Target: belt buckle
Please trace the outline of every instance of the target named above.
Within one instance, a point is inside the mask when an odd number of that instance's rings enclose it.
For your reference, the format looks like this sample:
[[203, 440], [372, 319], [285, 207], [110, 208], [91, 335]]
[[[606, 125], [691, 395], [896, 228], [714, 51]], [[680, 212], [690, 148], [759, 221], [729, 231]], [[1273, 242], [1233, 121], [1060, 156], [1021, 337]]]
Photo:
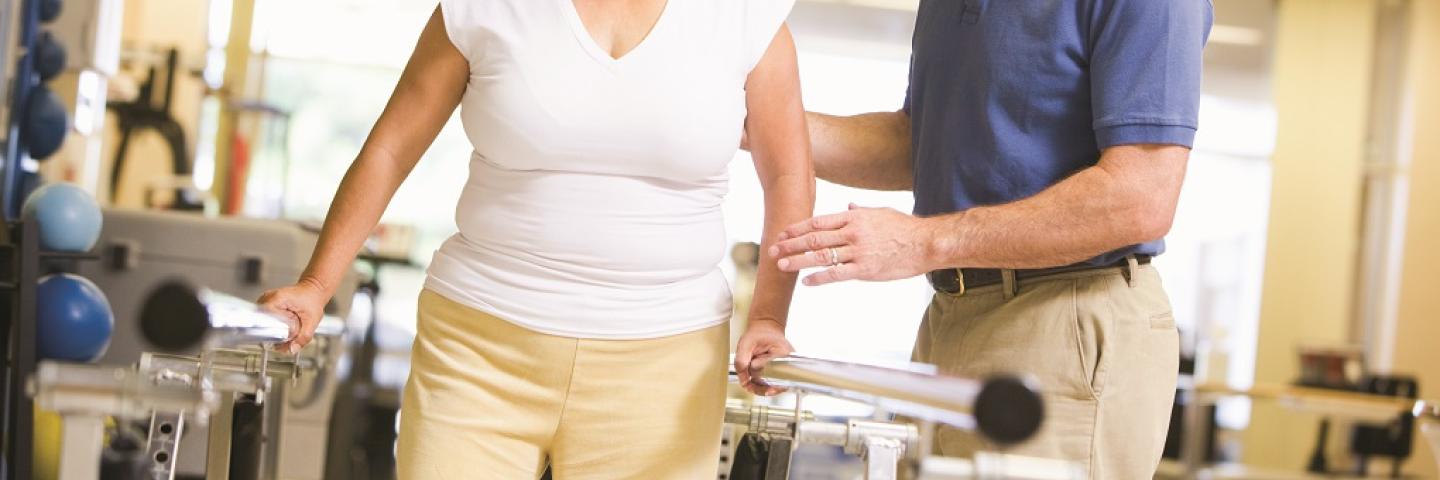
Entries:
[[[937, 292], [952, 295], [962, 295], [967, 291], [964, 283], [963, 272], [959, 269], [944, 269], [930, 271], [925, 274], [926, 279]], [[954, 277], [953, 280], [955, 284], [953, 291], [945, 282], [944, 273], [953, 273]]]

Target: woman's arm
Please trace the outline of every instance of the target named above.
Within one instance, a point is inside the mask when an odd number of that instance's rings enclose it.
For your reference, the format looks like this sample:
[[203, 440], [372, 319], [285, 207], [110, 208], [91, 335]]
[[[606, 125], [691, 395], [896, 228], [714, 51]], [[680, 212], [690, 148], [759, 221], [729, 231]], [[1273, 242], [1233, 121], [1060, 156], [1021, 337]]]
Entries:
[[280, 348], [296, 351], [308, 343], [328, 301], [368, 236], [375, 227], [393, 195], [436, 137], [457, 106], [468, 82], [469, 63], [450, 41], [444, 28], [442, 13], [437, 7], [422, 31], [416, 47], [390, 99], [359, 153], [345, 175], [332, 202], [311, 259], [296, 285], [267, 292], [259, 301], [264, 307], [291, 317], [299, 327], [292, 340]]
[[[785, 227], [813, 215], [815, 182], [805, 115], [802, 104], [794, 43], [787, 27], [782, 26], [758, 65], [752, 71], [746, 84], [748, 115], [745, 127], [749, 145], [765, 195], [765, 220], [761, 251], [766, 251], [777, 239]], [[785, 325], [797, 274], [780, 271], [774, 262], [762, 262], [759, 268], [746, 332], [737, 346], [736, 367], [742, 385], [754, 391], [763, 390], [751, 383], [751, 372], [760, 368], [768, 358], [790, 354], [791, 348], [784, 338]]]

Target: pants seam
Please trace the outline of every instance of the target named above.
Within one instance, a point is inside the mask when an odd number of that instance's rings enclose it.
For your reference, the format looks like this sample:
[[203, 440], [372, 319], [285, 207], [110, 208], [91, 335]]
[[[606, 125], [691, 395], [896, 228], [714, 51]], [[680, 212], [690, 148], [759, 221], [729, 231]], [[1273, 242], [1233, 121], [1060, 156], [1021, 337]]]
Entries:
[[1091, 418], [1089, 440], [1089, 459], [1087, 468], [1088, 478], [1094, 479], [1099, 478], [1096, 472], [1098, 455], [1097, 448], [1097, 443], [1098, 427], [1101, 423], [1101, 417], [1103, 410], [1101, 406], [1102, 401], [1098, 395], [1094, 402], [1094, 413]]
[[1080, 324], [1081, 320], [1078, 307], [1079, 281], [1072, 278], [1069, 292], [1071, 312], [1070, 325], [1076, 350], [1080, 358], [1077, 366], [1080, 373], [1080, 378], [1090, 399], [1098, 401], [1099, 393], [1095, 387], [1095, 377], [1099, 370], [1091, 371], [1089, 367], [1089, 359], [1085, 352]]
[[[564, 393], [560, 401], [560, 411], [556, 418], [555, 427], [550, 437], [552, 446], [564, 423], [565, 415], [568, 410], [568, 401], [572, 393], [581, 340], [579, 339], [573, 339], [574, 345], [572, 352], [572, 362], [568, 372], [564, 389]], [[552, 477], [556, 476], [554, 458], [549, 458], [550, 453], [546, 452], [547, 463], [551, 471]], [[541, 472], [536, 472], [537, 479]]]

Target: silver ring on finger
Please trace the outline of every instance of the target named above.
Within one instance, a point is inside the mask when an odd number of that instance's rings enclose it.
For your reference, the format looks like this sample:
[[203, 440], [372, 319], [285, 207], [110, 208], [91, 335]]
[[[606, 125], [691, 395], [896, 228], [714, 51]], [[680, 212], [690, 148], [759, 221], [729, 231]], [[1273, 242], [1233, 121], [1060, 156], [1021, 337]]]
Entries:
[[830, 266], [837, 266], [840, 264], [838, 251], [836, 247], [829, 247], [827, 251], [829, 263]]

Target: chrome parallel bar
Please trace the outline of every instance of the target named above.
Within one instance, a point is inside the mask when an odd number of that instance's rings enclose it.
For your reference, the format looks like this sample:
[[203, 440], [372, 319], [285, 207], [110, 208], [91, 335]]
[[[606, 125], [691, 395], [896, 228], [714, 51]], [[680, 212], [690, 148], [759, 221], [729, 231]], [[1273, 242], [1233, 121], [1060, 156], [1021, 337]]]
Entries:
[[859, 364], [792, 356], [771, 360], [762, 373], [765, 382], [778, 386], [877, 404], [889, 411], [916, 418], [940, 422], [964, 429], [977, 431], [991, 441], [1002, 444], [1017, 443], [1029, 438], [1039, 429], [1045, 414], [1043, 401], [1038, 390], [1028, 382], [1015, 377], [994, 377], [984, 381]]
[[214, 346], [221, 347], [253, 345], [278, 344], [290, 338], [291, 322], [283, 317], [262, 310], [254, 303], [207, 289], [201, 289], [198, 293], [199, 300], [204, 304], [209, 315], [210, 341]]
[[971, 459], [944, 457], [929, 457], [920, 462], [918, 480], [970, 480], [993, 479], [1022, 480], [1079, 480], [1087, 478], [1086, 472], [1077, 465], [1057, 460], [980, 452]]
[[287, 318], [263, 310], [256, 304], [201, 287], [197, 287], [181, 282], [171, 282], [158, 287], [147, 296], [140, 315], [141, 330], [145, 338], [152, 344], [167, 352], [184, 352], [241, 346], [278, 344], [290, 338], [291, 324]]
[[39, 408], [65, 414], [99, 414], [131, 419], [149, 418], [154, 411], [194, 413], [199, 420], [207, 417], [219, 400], [215, 393], [156, 380], [132, 368], [69, 364], [42, 360], [28, 388]]
[[1231, 396], [1241, 396], [1272, 401], [1283, 407], [1291, 410], [1365, 421], [1387, 422], [1394, 419], [1397, 415], [1406, 414], [1423, 420], [1440, 421], [1440, 404], [1424, 400], [1415, 400], [1389, 396], [1286, 385], [1268, 384], [1257, 384], [1248, 389], [1240, 389], [1221, 384], [1205, 384], [1196, 386], [1193, 390], [1207, 405], [1219, 398]]
[[210, 362], [208, 376], [202, 373], [203, 361], [200, 357], [192, 356], [144, 353], [139, 363], [140, 372], [153, 378], [158, 383], [167, 383], [179, 386], [199, 387], [208, 379], [207, 388], [223, 392], [257, 393], [265, 390], [262, 375], [282, 381], [293, 381], [304, 371], [314, 371], [315, 359], [276, 356], [269, 358], [265, 368], [259, 362], [264, 355], [258, 350], [216, 350], [205, 353]]
[[[793, 433], [792, 427], [796, 420], [794, 412], [789, 409], [772, 407], [763, 405], [747, 405], [739, 400], [728, 399], [725, 417], [725, 423], [747, 427], [748, 432], [778, 435], [789, 435]], [[802, 416], [802, 421], [814, 421], [814, 415], [806, 411]]]
[[[208, 289], [181, 282], [172, 282], [161, 285], [149, 293], [142, 308], [140, 319], [142, 333], [148, 342], [166, 352], [176, 353], [246, 346], [272, 345], [284, 342], [290, 338], [292, 330], [292, 319], [266, 311], [255, 303]], [[322, 319], [315, 332], [316, 338], [341, 337], [345, 332], [345, 322], [338, 318], [328, 316]]]

